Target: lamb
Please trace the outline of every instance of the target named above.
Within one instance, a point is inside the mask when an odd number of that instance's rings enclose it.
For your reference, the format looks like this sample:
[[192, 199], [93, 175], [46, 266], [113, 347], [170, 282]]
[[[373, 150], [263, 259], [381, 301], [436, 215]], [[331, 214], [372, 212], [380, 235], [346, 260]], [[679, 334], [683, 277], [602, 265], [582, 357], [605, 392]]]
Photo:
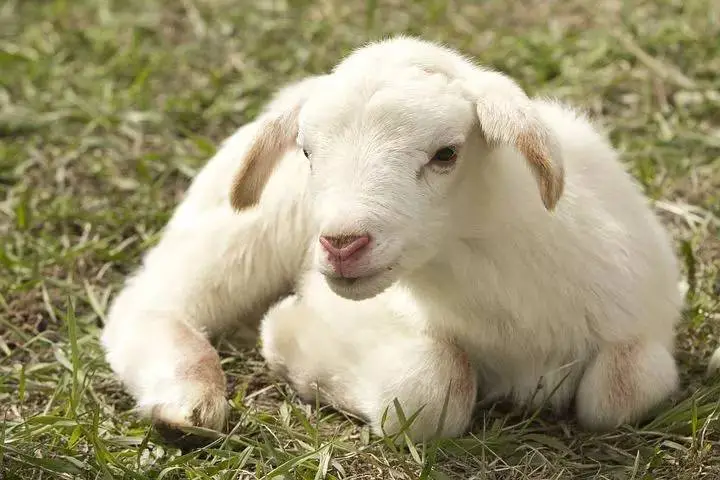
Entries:
[[328, 72], [283, 88], [260, 115], [229, 138], [193, 182], [158, 242], [113, 302], [102, 338], [110, 365], [137, 400], [139, 408], [161, 423], [224, 429], [228, 410], [224, 373], [209, 339], [226, 331], [251, 341], [259, 328], [263, 355], [272, 370], [287, 380], [302, 398], [322, 401], [363, 417], [377, 434], [398, 432], [403, 422], [392, 402], [397, 399], [407, 417], [419, 412], [407, 431], [414, 440], [464, 434], [478, 400], [510, 399], [519, 405], [546, 406], [560, 412], [574, 405], [580, 425], [599, 431], [639, 420], [677, 389], [678, 375], [673, 353], [673, 330], [680, 312], [679, 271], [669, 238], [607, 139], [584, 116], [558, 101], [531, 98], [507, 75], [479, 66], [449, 47], [414, 38], [396, 37], [364, 45]]

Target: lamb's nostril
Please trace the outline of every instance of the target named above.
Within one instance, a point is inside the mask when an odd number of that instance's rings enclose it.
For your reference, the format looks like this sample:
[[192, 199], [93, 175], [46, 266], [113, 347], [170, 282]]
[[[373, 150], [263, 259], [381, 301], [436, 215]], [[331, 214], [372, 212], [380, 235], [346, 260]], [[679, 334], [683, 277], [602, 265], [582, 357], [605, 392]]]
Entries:
[[339, 259], [344, 260], [350, 257], [366, 247], [370, 242], [370, 237], [367, 235], [344, 235], [340, 236], [321, 236], [319, 240], [322, 246], [330, 255]]
[[324, 236], [320, 237], [320, 241], [326, 249], [334, 251], [341, 251], [345, 249], [354, 248], [360, 248], [368, 243], [369, 239], [367, 235], [360, 236], [352, 235], [345, 235], [341, 236]]

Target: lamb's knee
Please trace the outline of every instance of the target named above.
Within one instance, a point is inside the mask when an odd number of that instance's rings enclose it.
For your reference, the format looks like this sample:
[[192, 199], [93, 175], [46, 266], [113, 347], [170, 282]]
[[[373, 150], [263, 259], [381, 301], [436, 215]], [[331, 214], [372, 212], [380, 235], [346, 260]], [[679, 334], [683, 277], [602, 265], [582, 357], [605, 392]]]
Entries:
[[[452, 437], [460, 435], [466, 431], [471, 419], [477, 391], [476, 374], [465, 353], [455, 346], [440, 343], [428, 343], [424, 341], [418, 343], [409, 342], [406, 346], [393, 345], [389, 350], [376, 356], [374, 362], [377, 375], [367, 375], [368, 381], [377, 384], [367, 388], [363, 396], [370, 407], [365, 413], [369, 419], [375, 434], [395, 435], [402, 430], [414, 441], [428, 440], [437, 436]], [[400, 407], [399, 412], [395, 403], [396, 399]], [[375, 398], [366, 398], [371, 394]]]
[[577, 411], [579, 421], [584, 427], [595, 430], [605, 430], [614, 428], [622, 424], [641, 420], [653, 408], [668, 397], [678, 386], [678, 374], [675, 360], [666, 347], [658, 343], [636, 342], [609, 346], [602, 349], [588, 367], [580, 383], [577, 394]]

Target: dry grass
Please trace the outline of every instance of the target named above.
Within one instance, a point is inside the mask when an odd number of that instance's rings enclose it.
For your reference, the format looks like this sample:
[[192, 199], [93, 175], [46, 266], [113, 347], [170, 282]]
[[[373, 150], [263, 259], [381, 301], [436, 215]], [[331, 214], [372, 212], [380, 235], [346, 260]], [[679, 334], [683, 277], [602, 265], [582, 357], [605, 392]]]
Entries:
[[[154, 0], [6, 0], [0, 7], [0, 347], [0, 478], [274, 478], [681, 479], [720, 479], [719, 384], [703, 378], [704, 364], [718, 341], [720, 309], [720, 8], [715, 0], [585, 0], [461, 1], [337, 0], [185, 0], [177, 2]], [[251, 117], [273, 89], [304, 74], [325, 71], [344, 53], [368, 39], [401, 31], [447, 42], [516, 77], [531, 93], [556, 95], [584, 107], [604, 125], [673, 233], [689, 284], [686, 314], [678, 332], [678, 357], [683, 367], [683, 391], [646, 423], [601, 436], [580, 432], [570, 420], [492, 408], [478, 411], [474, 435], [400, 450], [337, 413], [299, 404], [286, 386], [268, 380], [256, 352], [224, 350], [236, 428], [207, 448], [183, 452], [164, 444], [130, 410], [133, 406], [105, 365], [97, 339], [110, 298], [156, 237], [187, 184], [222, 139]]]

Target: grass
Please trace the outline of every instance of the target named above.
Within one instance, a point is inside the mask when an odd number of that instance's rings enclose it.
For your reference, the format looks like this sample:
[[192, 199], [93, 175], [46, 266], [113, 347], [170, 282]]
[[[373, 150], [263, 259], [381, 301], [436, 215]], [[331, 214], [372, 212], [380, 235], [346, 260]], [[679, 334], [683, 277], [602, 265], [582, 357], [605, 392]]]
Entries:
[[[230, 0], [6, 0], [0, 7], [0, 348], [0, 479], [94, 478], [163, 479], [320, 478], [633, 479], [720, 479], [719, 382], [704, 378], [704, 364], [718, 342], [720, 306], [720, 8], [715, 0], [545, 0], [465, 2], [460, 1]], [[223, 348], [224, 366], [229, 375], [234, 429], [205, 448], [183, 451], [166, 444], [132, 412], [132, 403], [106, 366], [97, 340], [109, 300], [158, 235], [187, 184], [223, 138], [252, 117], [272, 90], [290, 80], [328, 69], [340, 56], [369, 39], [402, 31], [446, 42], [516, 77], [530, 93], [554, 95], [578, 104], [603, 123], [675, 238], [689, 286], [686, 311], [678, 329], [677, 354], [683, 370], [683, 390], [644, 423], [599, 436], [578, 430], [572, 420], [494, 407], [478, 411], [472, 436], [400, 449], [337, 412], [300, 404], [286, 386], [269, 380], [257, 352]]]

